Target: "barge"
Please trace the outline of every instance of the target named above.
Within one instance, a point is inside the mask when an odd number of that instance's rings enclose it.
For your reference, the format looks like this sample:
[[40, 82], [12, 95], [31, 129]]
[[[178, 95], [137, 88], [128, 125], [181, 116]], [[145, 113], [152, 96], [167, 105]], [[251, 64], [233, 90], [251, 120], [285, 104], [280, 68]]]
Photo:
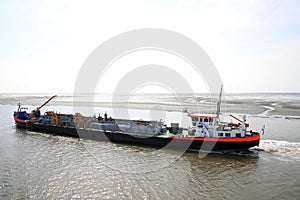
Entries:
[[249, 125], [246, 121], [246, 114], [241, 120], [232, 115], [231, 116], [239, 123], [225, 122], [220, 121], [219, 116], [220, 103], [218, 103], [217, 114], [204, 115], [198, 114], [186, 114], [191, 118], [192, 124], [190, 128], [181, 128], [178, 123], [172, 123], [169, 127], [161, 121], [149, 121], [121, 119], [114, 119], [105, 113], [103, 118], [99, 113], [99, 117], [87, 117], [83, 116], [79, 113], [71, 114], [59, 114], [52, 111], [48, 111], [41, 115], [41, 108], [57, 96], [53, 96], [42, 105], [30, 113], [26, 112], [18, 103], [18, 110], [13, 113], [16, 128], [25, 129], [29, 131], [49, 134], [63, 136], [118, 143], [123, 143], [136, 145], [149, 146], [160, 148], [166, 148], [178, 150], [197, 151], [232, 151], [249, 150], [249, 148], [259, 145], [260, 137], [260, 133], [249, 130]]

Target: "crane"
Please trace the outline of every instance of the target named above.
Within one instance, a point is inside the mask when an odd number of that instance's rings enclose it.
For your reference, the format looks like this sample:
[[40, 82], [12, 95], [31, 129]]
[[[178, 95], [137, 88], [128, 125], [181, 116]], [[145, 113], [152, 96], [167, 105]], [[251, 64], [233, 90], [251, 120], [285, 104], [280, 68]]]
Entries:
[[29, 114], [29, 118], [33, 118], [36, 114], [37, 113], [39, 113], [41, 108], [42, 108], [47, 104], [53, 99], [58, 96], [56, 95], [55, 95], [50, 98], [35, 110], [34, 110]]
[[[229, 116], [233, 118], [241, 123], [244, 123], [243, 121], [231, 114]], [[246, 123], [245, 122], [245, 127], [249, 127], [249, 125], [250, 124]]]

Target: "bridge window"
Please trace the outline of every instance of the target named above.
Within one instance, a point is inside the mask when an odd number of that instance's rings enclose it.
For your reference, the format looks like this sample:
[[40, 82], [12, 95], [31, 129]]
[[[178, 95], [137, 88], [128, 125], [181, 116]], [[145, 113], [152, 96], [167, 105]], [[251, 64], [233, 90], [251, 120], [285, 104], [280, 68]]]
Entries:
[[220, 137], [223, 137], [223, 133], [218, 133], [219, 138]]
[[225, 137], [230, 137], [230, 133], [225, 133]]
[[209, 122], [213, 122], [213, 119], [211, 118], [210, 117]]
[[208, 118], [204, 118], [204, 122], [208, 122]]
[[241, 133], [236, 133], [236, 137], [241, 137]]

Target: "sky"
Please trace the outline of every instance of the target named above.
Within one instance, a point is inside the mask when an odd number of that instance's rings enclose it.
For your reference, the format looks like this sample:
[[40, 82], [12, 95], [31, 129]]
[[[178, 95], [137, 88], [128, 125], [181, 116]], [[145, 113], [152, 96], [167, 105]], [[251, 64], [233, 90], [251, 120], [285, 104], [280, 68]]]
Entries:
[[[72, 93], [79, 72], [84, 62], [93, 50], [107, 40], [114, 36], [127, 31], [144, 28], [158, 28], [171, 30], [184, 35], [196, 42], [207, 52], [218, 70], [227, 92], [300, 92], [300, 82], [298, 78], [300, 70], [300, 1], [294, 0], [237, 1], [195, 0], [156, 0], [100, 1], [52, 0], [30, 1], [2, 0], [0, 6], [0, 93]], [[99, 83], [97, 92], [111, 92], [118, 81], [133, 66], [152, 63], [159, 64], [163, 63], [172, 67], [188, 78], [190, 74], [190, 82], [195, 92], [204, 92], [205, 82], [199, 77], [194, 76], [188, 65], [174, 57], [169, 58], [161, 52], [141, 52], [136, 55], [130, 55], [115, 63]], [[102, 84], [110, 80], [111, 84]], [[146, 91], [152, 91], [149, 87]], [[155, 86], [153, 90], [158, 91]]]

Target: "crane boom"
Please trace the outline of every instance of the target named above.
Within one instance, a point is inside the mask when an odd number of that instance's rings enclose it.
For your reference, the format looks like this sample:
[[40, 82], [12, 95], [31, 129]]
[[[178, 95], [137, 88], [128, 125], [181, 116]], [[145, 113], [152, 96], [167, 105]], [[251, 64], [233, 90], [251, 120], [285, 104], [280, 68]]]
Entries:
[[50, 102], [53, 98], [57, 97], [57, 95], [55, 95], [53, 96], [45, 102], [39, 107], [38, 107], [36, 111], [40, 110], [40, 109]]
[[235, 119], [241, 123], [243, 123], [243, 121], [236, 117], [231, 114], [229, 116]]
[[35, 117], [36, 114], [40, 112], [40, 109], [46, 105], [48, 103], [54, 98], [58, 95], [55, 95], [50, 98], [39, 107], [35, 110], [34, 110], [29, 114], [29, 118], [31, 119]]
[[[231, 114], [229, 116], [233, 118], [241, 123], [243, 123], [243, 121], [236, 117]], [[244, 126], [249, 127], [249, 124], [247, 123], [244, 124], [246, 125]]]

